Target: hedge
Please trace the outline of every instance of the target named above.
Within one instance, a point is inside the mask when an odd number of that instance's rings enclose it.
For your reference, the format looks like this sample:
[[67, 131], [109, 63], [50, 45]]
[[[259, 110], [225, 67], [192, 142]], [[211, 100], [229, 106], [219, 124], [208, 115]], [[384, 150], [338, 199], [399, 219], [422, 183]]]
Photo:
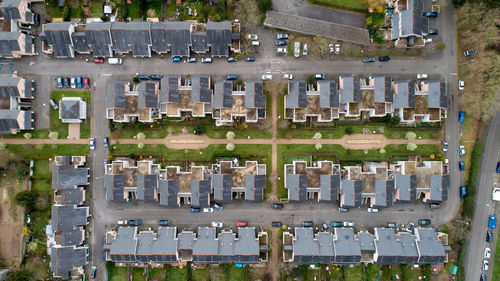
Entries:
[[474, 210], [474, 204], [476, 189], [477, 176], [480, 169], [480, 163], [482, 151], [482, 146], [479, 140], [475, 144], [472, 151], [471, 158], [471, 166], [469, 175], [469, 179], [467, 185], [467, 195], [464, 200], [462, 208], [462, 216], [472, 218]]

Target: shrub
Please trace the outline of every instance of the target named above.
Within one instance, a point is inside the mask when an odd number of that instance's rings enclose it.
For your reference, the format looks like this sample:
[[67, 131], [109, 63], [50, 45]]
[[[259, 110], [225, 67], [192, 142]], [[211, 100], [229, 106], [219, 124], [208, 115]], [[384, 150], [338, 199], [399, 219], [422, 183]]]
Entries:
[[417, 139], [415, 138], [417, 137], [416, 133], [410, 131], [406, 133], [406, 139], [411, 140]]
[[381, 154], [385, 154], [386, 152], [386, 150], [382, 148], [382, 149], [379, 150], [380, 155]]
[[207, 131], [206, 130], [205, 126], [201, 123], [198, 123], [194, 124], [194, 134], [198, 135], [202, 135], [203, 134]]
[[308, 76], [307, 81], [308, 84], [313, 84], [315, 81], [315, 79], [313, 75], [309, 75], [311, 76]]
[[242, 84], [242, 79], [240, 78], [239, 77], [236, 81], [237, 84], [240, 85]]
[[482, 151], [482, 146], [480, 141], [476, 141], [471, 154], [471, 165], [467, 187], [467, 195], [464, 200], [462, 208], [462, 216], [466, 217], [471, 218], [473, 217], [474, 207], [474, 202], [476, 190], [476, 185], [477, 175], [480, 169], [480, 163]]
[[322, 138], [322, 134], [320, 132], [316, 132], [313, 137], [315, 139], [321, 139]]
[[136, 137], [138, 140], [142, 140], [146, 138], [145, 134], [141, 132], [139, 132]]
[[30, 133], [27, 133], [23, 134], [23, 137], [26, 139], [31, 139], [32, 138], [32, 134]]
[[138, 84], [140, 82], [140, 78], [136, 76], [134, 76], [133, 81], [134, 83]]
[[7, 148], [7, 144], [2, 142], [0, 142], [0, 151], [2, 151], [6, 149]]
[[228, 143], [226, 146], [226, 150], [231, 151], [233, 151], [235, 149], [235, 145], [232, 143]]
[[14, 202], [18, 205], [22, 206], [26, 208], [26, 212], [29, 213], [34, 210], [35, 207], [36, 195], [35, 193], [27, 190], [20, 192], [16, 194], [14, 198]]
[[416, 150], [418, 146], [416, 145], [418, 144], [412, 143], [408, 143], [406, 147], [408, 149], [406, 150], [412, 151]]
[[399, 124], [401, 120], [402, 119], [398, 116], [394, 116], [390, 118], [390, 125], [394, 126]]
[[48, 136], [49, 138], [49, 139], [53, 140], [58, 139], [59, 135], [58, 132], [50, 132]]
[[235, 133], [231, 131], [228, 131], [226, 134], [227, 141], [228, 140], [233, 140], [235, 137]]
[[353, 134], [353, 130], [352, 127], [347, 127], [345, 130], [345, 134], [349, 135]]
[[137, 130], [142, 130], [144, 126], [143, 123], [139, 122], [136, 122], [134, 125]]
[[138, 145], [137, 145], [139, 149], [143, 149], [144, 147], [144, 143], [138, 143]]
[[272, 8], [272, 0], [258, 0], [258, 7], [261, 13], [265, 13]]
[[30, 172], [30, 168], [28, 164], [25, 162], [19, 162], [16, 168], [17, 176], [21, 179], [25, 178], [29, 173]]
[[322, 148], [322, 144], [320, 143], [316, 143], [315, 145], [315, 149], [318, 150], [320, 150]]

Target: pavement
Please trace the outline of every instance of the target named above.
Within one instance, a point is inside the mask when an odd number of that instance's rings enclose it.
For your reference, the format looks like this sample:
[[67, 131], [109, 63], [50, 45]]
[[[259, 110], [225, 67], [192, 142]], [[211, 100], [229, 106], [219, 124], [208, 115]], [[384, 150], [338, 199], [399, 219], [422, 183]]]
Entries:
[[[479, 279], [481, 273], [485, 273], [488, 277], [488, 280], [498, 280], [491, 276], [494, 261], [498, 232], [497, 230], [490, 229], [493, 233], [493, 242], [489, 243], [485, 240], [488, 218], [489, 214], [495, 214], [500, 218], [500, 202], [492, 201], [492, 188], [498, 185], [499, 176], [496, 172], [496, 167], [497, 161], [500, 161], [500, 112], [497, 111], [496, 115], [492, 120], [484, 133], [483, 142], [483, 153], [481, 159], [481, 166], [476, 185], [476, 195], [473, 220], [472, 221], [472, 227], [469, 238], [466, 245], [467, 248], [466, 253], [465, 264], [467, 267], [465, 271], [465, 280], [475, 280]], [[491, 257], [489, 260], [489, 266], [490, 270], [486, 272], [482, 270], [483, 253], [485, 247], [491, 248]]]

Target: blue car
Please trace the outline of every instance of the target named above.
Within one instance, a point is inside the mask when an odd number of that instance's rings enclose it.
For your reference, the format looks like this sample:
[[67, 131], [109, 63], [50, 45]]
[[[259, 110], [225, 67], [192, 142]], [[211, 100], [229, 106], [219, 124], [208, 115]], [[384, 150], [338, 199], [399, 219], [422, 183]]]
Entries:
[[246, 60], [247, 62], [251, 62], [255, 61], [255, 58], [253, 57], [247, 57]]
[[428, 17], [436, 17], [438, 16], [437, 12], [427, 12], [423, 14], [423, 16]]
[[181, 62], [181, 58], [179, 57], [172, 57], [172, 62]]
[[496, 171], [496, 173], [500, 173], [500, 162], [497, 162]]
[[464, 170], [465, 169], [465, 165], [464, 161], [459, 161], [459, 170]]
[[459, 123], [463, 123], [465, 118], [465, 113], [463, 111], [459, 111], [458, 114], [458, 121]]
[[235, 80], [239, 78], [239, 75], [237, 74], [230, 74], [232, 75], [227, 75], [226, 78], [226, 80]]
[[58, 88], [63, 88], [63, 77], [58, 77], [57, 80], [57, 84]]
[[489, 215], [488, 222], [488, 228], [493, 229], [497, 228], [496, 227], [497, 220], [495, 215]]
[[76, 80], [77, 88], [81, 88], [83, 87], [82, 83], [82, 79], [83, 80], [81, 76], [78, 76]]
[[189, 210], [191, 213], [199, 213], [200, 212], [200, 208], [198, 208], [190, 207]]
[[285, 46], [287, 45], [287, 41], [285, 40], [277, 40], [275, 43], [276, 46]]
[[460, 189], [460, 199], [464, 199], [466, 197], [467, 193], [467, 191], [466, 186], [461, 186]]

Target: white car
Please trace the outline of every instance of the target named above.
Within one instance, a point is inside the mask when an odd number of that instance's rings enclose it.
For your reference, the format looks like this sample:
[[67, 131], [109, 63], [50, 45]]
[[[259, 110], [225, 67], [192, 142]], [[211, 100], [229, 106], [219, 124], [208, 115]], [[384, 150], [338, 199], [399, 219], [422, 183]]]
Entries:
[[484, 271], [488, 271], [489, 267], [489, 262], [487, 260], [483, 260], [482, 266], [482, 270]]
[[491, 252], [490, 248], [486, 247], [484, 250], [484, 255], [483, 253], [484, 259], [489, 259], [491, 256]]
[[424, 44], [431, 43], [432, 43], [432, 39], [430, 38], [428, 39], [424, 39]]
[[495, 201], [500, 201], [500, 188], [493, 188], [492, 195], [492, 200]]
[[211, 226], [214, 227], [219, 227], [219, 228], [223, 227], [223, 223], [221, 222], [211, 222]]
[[118, 225], [125, 225], [129, 222], [127, 220], [118, 220]]
[[464, 81], [463, 80], [459, 80], [458, 83], [458, 89], [460, 90], [464, 90]]
[[426, 79], [427, 78], [427, 74], [421, 73], [419, 74], [417, 74], [417, 79]]
[[293, 79], [293, 75], [291, 74], [283, 74], [282, 77], [283, 79], [292, 80]]
[[93, 150], [91, 151], [95, 150], [95, 138], [90, 138], [89, 144], [90, 148], [90, 150]]
[[208, 213], [212, 213], [214, 211], [213, 208], [205, 208], [204, 207], [203, 212]]
[[335, 55], [339, 55], [340, 51], [340, 46], [341, 45], [337, 44], [335, 46]]
[[266, 74], [262, 75], [262, 80], [266, 81], [267, 80], [272, 80], [273, 78], [271, 74]]
[[343, 226], [346, 227], [354, 227], [355, 223], [353, 222], [349, 222], [345, 221], [344, 223], [343, 221]]
[[464, 156], [466, 152], [465, 151], [465, 147], [462, 145], [460, 145], [459, 148], [459, 154], [460, 156]]
[[334, 45], [333, 44], [330, 44], [328, 45], [329, 51], [330, 56], [332, 54], [334, 54]]
[[296, 58], [300, 57], [300, 42], [294, 42], [294, 57]]
[[305, 43], [303, 46], [302, 55], [304, 55], [304, 56], [308, 54], [308, 45]]
[[278, 47], [276, 50], [277, 54], [287, 54], [287, 49], [282, 47]]
[[372, 213], [378, 213], [379, 211], [379, 209], [375, 208], [370, 208], [372, 207], [368, 208], [367, 207], [367, 212]]
[[258, 35], [254, 34], [248, 34], [247, 37], [249, 40], [258, 40]]
[[212, 63], [212, 58], [202, 58], [201, 61], [203, 63]]
[[70, 80], [70, 87], [72, 88], [76, 88], [76, 80], [73, 76]]

